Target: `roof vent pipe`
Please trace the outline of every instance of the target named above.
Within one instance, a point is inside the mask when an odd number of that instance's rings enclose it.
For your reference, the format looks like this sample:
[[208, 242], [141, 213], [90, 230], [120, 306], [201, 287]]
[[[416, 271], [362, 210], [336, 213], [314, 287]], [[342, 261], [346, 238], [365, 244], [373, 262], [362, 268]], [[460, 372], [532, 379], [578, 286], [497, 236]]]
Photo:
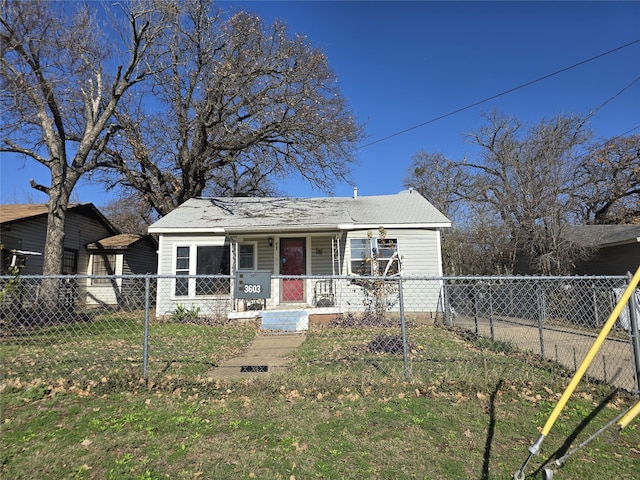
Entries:
[[358, 191], [358, 190], [357, 186], [354, 186], [353, 189], [353, 199], [357, 199]]

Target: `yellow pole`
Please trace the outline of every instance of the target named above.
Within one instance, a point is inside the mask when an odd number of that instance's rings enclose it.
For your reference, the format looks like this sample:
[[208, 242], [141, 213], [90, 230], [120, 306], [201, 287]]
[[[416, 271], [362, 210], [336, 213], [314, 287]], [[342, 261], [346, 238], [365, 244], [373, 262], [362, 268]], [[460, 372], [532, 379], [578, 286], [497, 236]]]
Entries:
[[575, 373], [571, 381], [550, 415], [542, 430], [539, 438], [528, 450], [533, 454], [537, 454], [544, 439], [547, 436], [553, 425], [591, 363], [623, 309], [629, 300], [633, 292], [640, 281], [640, 267], [639, 267], [621, 297], [583, 361]]
[[631, 421], [634, 418], [640, 413], [640, 400], [617, 422], [617, 425], [620, 430], [626, 427]]

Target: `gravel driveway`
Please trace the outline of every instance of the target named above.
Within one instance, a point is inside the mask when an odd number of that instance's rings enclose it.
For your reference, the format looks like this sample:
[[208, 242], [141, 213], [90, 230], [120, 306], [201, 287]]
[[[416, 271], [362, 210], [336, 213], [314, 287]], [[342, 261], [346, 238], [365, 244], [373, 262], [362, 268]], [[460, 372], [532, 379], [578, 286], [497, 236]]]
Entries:
[[[537, 322], [523, 319], [497, 318], [491, 323], [486, 317], [478, 320], [477, 331], [480, 336], [509, 343], [524, 351], [528, 351], [559, 363], [574, 371], [579, 367], [592, 345], [599, 332], [582, 331], [565, 326], [546, 325], [540, 330]], [[587, 371], [586, 375], [630, 391], [638, 390], [636, 378], [632, 345], [628, 336], [623, 332], [610, 332]], [[476, 327], [474, 319], [470, 317], [459, 316], [454, 319], [454, 325], [475, 331]]]

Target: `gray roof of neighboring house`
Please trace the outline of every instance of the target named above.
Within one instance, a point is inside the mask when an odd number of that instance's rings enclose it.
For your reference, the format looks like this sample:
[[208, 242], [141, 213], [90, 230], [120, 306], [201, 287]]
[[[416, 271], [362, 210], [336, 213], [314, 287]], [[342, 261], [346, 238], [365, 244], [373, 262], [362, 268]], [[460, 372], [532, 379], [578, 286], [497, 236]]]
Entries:
[[565, 227], [564, 238], [587, 247], [591, 247], [602, 248], [612, 246], [636, 243], [640, 243], [640, 225], [570, 225]]
[[451, 225], [451, 221], [416, 191], [408, 190], [394, 195], [345, 197], [309, 198], [263, 197], [193, 198], [149, 227], [149, 233], [190, 232], [211, 232], [216, 233], [274, 231], [350, 230], [360, 228], [376, 228], [381, 225], [387, 228], [424, 228], [447, 227]]

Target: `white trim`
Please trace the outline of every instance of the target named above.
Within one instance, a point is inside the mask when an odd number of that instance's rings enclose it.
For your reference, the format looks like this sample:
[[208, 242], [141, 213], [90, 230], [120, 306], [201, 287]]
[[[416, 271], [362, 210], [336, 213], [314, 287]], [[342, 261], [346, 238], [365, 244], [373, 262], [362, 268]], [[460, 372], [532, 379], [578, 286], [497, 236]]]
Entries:
[[436, 230], [436, 247], [438, 262], [438, 276], [442, 277], [443, 275], [443, 266], [441, 248], [441, 234], [440, 230]]
[[[235, 269], [236, 271], [251, 270], [257, 270], [258, 260], [258, 242], [256, 241], [236, 240], [236, 262]], [[240, 259], [240, 247], [243, 245], [253, 245], [253, 266], [249, 269], [242, 269], [239, 267]]]
[[209, 233], [223, 234], [228, 233], [226, 229], [222, 227], [178, 227], [168, 228], [148, 226], [148, 233], [163, 234], [193, 233], [204, 233], [211, 234]]
[[[203, 233], [208, 234], [212, 233], [219, 234], [237, 235], [244, 234], [248, 235], [253, 234], [266, 234], [276, 232], [289, 232], [292, 234], [299, 233], [301, 234], [315, 232], [333, 232], [337, 230], [343, 230], [376, 229], [380, 227], [379, 223], [371, 224], [360, 224], [347, 223], [343, 224], [324, 224], [304, 225], [296, 224], [292, 225], [284, 224], [244, 227], [193, 227], [189, 228], [179, 227], [149, 227], [147, 232], [159, 234]], [[446, 228], [451, 227], [451, 222], [441, 222], [439, 223], [411, 223], [385, 224], [385, 228], [390, 229], [423, 229]]]
[[158, 239], [158, 247], [156, 252], [157, 262], [157, 271], [158, 275], [161, 275], [165, 273], [163, 272], [162, 271], [162, 255], [164, 251], [164, 236], [160, 235]]
[[392, 224], [383, 224], [385, 225], [375, 224], [341, 224], [337, 226], [341, 230], [360, 230], [377, 229], [383, 225], [386, 230], [395, 229], [409, 230], [422, 229], [430, 229], [446, 227], [451, 227], [451, 222], [446, 223], [414, 223]]
[[[374, 247], [373, 243], [376, 242], [375, 248], [377, 248], [377, 243], [380, 239], [376, 237], [365, 237], [354, 235], [356, 236], [348, 236], [346, 243], [346, 247], [348, 250], [348, 258], [346, 259], [348, 275], [353, 275], [358, 277], [369, 276], [371, 275], [361, 275], [352, 271], [352, 247], [351, 242], [354, 240], [368, 240], [369, 244], [369, 249], [371, 257], [374, 255], [372, 250]], [[395, 241], [396, 249], [395, 255], [397, 256], [399, 264], [399, 271], [401, 259], [400, 250], [400, 236], [395, 235], [384, 239]], [[386, 258], [380, 258], [380, 260], [389, 260], [393, 259], [393, 254], [392, 257]]]
[[[199, 247], [224, 247], [227, 243], [227, 237], [216, 237], [205, 238], [201, 241], [196, 241], [181, 243], [173, 243], [171, 275], [176, 276], [172, 279], [171, 296], [171, 300], [176, 301], [183, 299], [197, 300], [198, 299], [214, 299], [228, 296], [229, 293], [205, 295], [196, 295], [197, 284], [197, 279], [192, 277], [197, 275], [197, 256]], [[176, 265], [177, 255], [177, 249], [183, 247], [189, 248], [189, 264], [188, 295], [175, 295], [175, 285], [177, 278]], [[229, 262], [231, 262], [231, 243], [233, 240], [229, 239], [230, 257]], [[225, 239], [222, 244], [218, 243], [220, 238]], [[230, 275], [234, 272], [230, 263]]]

